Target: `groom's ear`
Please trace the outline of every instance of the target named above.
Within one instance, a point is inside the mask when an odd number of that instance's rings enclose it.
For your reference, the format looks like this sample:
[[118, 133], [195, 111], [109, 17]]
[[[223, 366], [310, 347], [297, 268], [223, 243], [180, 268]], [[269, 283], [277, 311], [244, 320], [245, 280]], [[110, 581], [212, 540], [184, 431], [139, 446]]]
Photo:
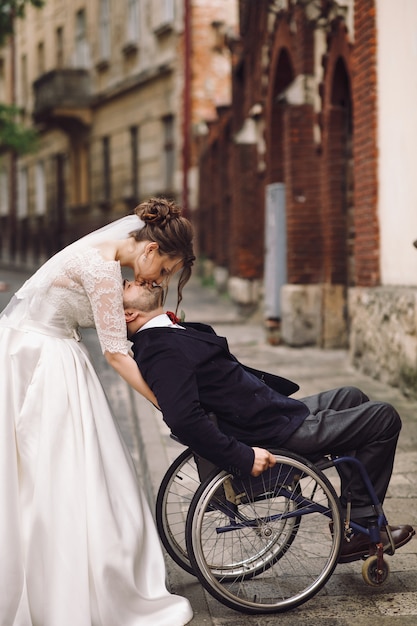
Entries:
[[126, 310], [124, 311], [126, 323], [129, 323], [136, 320], [140, 314], [140, 312], [136, 310]]

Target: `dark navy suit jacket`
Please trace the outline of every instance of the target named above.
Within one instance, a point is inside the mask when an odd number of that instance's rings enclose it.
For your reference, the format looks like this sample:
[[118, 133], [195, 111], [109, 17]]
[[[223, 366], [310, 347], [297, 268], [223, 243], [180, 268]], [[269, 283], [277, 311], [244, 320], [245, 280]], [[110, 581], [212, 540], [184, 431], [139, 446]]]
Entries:
[[[218, 466], [237, 475], [249, 475], [255, 458], [251, 446], [280, 447], [299, 426], [310, 412], [301, 401], [287, 397], [298, 389], [298, 385], [286, 379], [247, 368], [238, 362], [230, 352], [225, 338], [217, 336], [209, 325], [184, 323], [185, 329], [158, 327], [141, 330], [132, 337], [134, 357], [145, 379], [157, 398], [164, 420], [175, 435], [195, 452]], [[209, 416], [210, 411], [217, 415], [218, 427]]]

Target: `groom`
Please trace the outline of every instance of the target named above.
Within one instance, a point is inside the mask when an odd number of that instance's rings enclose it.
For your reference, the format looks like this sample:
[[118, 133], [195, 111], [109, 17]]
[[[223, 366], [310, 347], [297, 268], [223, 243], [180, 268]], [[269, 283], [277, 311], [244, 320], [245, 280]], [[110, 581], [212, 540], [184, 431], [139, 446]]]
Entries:
[[[385, 496], [391, 476], [396, 446], [401, 426], [400, 417], [393, 407], [386, 403], [370, 401], [360, 390], [352, 387], [343, 387], [298, 400], [288, 397], [299, 388], [292, 381], [245, 367], [230, 353], [226, 339], [218, 336], [209, 325], [180, 322], [162, 311], [161, 289], [124, 281], [124, 305], [129, 337], [133, 343], [134, 357], [145, 379], [157, 398], [164, 420], [175, 435], [198, 455], [237, 476], [258, 475], [276, 462], [266, 448], [284, 448], [308, 457], [332, 453], [339, 454], [355, 451], [355, 456], [365, 465], [381, 503]], [[363, 525], [375, 515], [366, 490], [356, 474], [342, 478], [342, 506], [347, 507], [346, 482], [348, 478], [352, 509], [351, 518]], [[340, 562], [350, 562], [369, 550], [369, 536], [358, 533], [343, 543]], [[412, 526], [390, 527], [395, 545], [399, 547], [408, 542], [415, 533]], [[209, 417], [210, 411], [216, 414], [218, 425]], [[388, 543], [388, 536], [382, 531], [382, 542]]]

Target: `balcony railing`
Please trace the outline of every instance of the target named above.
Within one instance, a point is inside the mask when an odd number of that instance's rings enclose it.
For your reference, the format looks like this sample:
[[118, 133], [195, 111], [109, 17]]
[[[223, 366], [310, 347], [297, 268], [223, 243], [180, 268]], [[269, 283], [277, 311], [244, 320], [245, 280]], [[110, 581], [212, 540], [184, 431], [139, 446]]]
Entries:
[[84, 69], [67, 69], [53, 70], [42, 75], [33, 83], [35, 99], [33, 115], [35, 122], [39, 122], [61, 126], [74, 122], [88, 126], [91, 122], [91, 77], [88, 71]]

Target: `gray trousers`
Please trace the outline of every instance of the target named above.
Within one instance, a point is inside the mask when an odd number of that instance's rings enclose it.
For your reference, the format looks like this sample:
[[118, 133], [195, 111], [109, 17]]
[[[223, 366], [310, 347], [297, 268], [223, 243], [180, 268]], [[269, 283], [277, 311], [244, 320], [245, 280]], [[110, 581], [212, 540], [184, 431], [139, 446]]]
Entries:
[[[303, 423], [284, 444], [285, 448], [308, 458], [323, 454], [353, 455], [362, 462], [368, 473], [380, 502], [383, 502], [391, 477], [396, 447], [401, 427], [401, 420], [395, 409], [387, 403], [370, 400], [363, 392], [354, 387], [341, 387], [301, 399], [309, 408], [310, 414]], [[367, 517], [373, 513], [368, 493], [357, 471], [344, 464], [341, 468], [341, 504], [345, 509], [349, 493], [352, 506], [352, 518]]]

